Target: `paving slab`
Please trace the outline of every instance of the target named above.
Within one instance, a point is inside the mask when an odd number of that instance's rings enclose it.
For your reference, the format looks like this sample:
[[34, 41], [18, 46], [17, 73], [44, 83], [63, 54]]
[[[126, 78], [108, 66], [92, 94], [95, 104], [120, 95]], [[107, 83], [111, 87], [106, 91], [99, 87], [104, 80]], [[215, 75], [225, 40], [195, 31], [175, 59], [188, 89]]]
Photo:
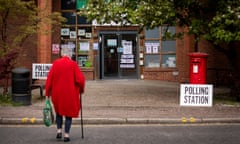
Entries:
[[[94, 80], [86, 82], [86, 90], [82, 97], [83, 99], [83, 118], [85, 124], [136, 124], [179, 123], [190, 123], [195, 122], [195, 123], [230, 122], [240, 122], [240, 105], [226, 105], [217, 103], [210, 107], [183, 107], [179, 105], [180, 89], [180, 84], [175, 82], [156, 81], [146, 80]], [[40, 95], [38, 90], [34, 90], [32, 93], [32, 104], [28, 106], [0, 106], [0, 124], [42, 124], [42, 111], [45, 101], [39, 99]], [[229, 90], [225, 88], [214, 88], [214, 95], [227, 93]], [[80, 124], [80, 118], [74, 118], [74, 124]]]

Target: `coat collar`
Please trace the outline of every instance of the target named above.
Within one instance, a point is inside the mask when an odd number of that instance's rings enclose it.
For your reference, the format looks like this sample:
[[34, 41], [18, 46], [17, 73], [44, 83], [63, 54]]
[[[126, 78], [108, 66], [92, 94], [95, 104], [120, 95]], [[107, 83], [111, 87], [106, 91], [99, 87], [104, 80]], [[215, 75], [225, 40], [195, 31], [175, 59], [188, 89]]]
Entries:
[[64, 56], [61, 58], [66, 59], [71, 59], [67, 56]]

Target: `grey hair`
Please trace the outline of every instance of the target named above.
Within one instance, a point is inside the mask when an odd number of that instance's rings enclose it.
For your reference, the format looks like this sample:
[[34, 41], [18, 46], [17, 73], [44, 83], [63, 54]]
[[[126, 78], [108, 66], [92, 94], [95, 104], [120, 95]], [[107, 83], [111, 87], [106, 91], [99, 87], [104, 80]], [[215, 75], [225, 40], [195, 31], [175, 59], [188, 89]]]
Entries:
[[72, 57], [72, 49], [68, 48], [69, 47], [65, 47], [61, 49], [61, 56], [66, 56], [70, 58]]

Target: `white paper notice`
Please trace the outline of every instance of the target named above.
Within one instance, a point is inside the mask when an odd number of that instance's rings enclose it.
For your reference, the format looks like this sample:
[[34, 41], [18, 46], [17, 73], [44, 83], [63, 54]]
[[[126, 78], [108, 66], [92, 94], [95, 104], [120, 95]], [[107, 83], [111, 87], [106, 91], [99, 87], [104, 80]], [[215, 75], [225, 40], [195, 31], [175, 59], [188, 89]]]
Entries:
[[156, 45], [152, 46], [152, 52], [154, 53], [158, 53], [158, 46], [154, 46]]
[[146, 53], [152, 53], [152, 46], [150, 45], [146, 45]]
[[122, 42], [123, 50], [123, 54], [132, 54], [132, 41], [127, 41], [123, 40]]
[[79, 42], [80, 47], [80, 51], [89, 51], [90, 47], [90, 46], [89, 42]]

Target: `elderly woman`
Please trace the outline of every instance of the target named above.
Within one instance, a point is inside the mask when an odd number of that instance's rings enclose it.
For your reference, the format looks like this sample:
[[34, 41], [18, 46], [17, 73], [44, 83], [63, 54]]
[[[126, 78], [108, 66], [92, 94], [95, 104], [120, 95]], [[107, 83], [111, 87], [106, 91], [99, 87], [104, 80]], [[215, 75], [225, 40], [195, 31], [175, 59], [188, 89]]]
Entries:
[[51, 97], [52, 102], [56, 113], [57, 133], [56, 137], [59, 141], [62, 137], [62, 130], [63, 116], [65, 116], [64, 138], [64, 142], [66, 142], [70, 141], [69, 135], [73, 117], [77, 117], [79, 116], [80, 106], [80, 94], [84, 92], [85, 80], [84, 76], [80, 70], [76, 62], [72, 60], [71, 61], [72, 50], [68, 48], [62, 48], [61, 53], [62, 57], [54, 61], [51, 69], [48, 75], [46, 83], [46, 89], [45, 93], [46, 97]]

